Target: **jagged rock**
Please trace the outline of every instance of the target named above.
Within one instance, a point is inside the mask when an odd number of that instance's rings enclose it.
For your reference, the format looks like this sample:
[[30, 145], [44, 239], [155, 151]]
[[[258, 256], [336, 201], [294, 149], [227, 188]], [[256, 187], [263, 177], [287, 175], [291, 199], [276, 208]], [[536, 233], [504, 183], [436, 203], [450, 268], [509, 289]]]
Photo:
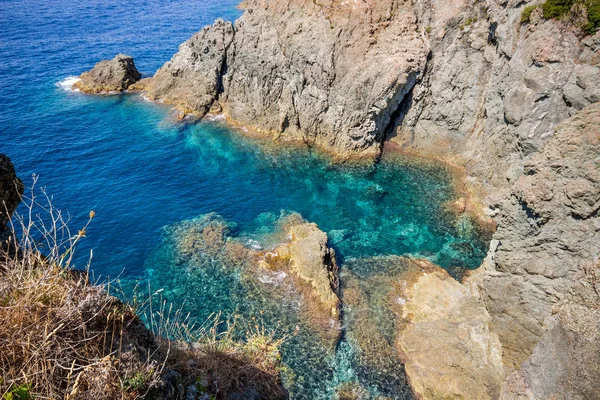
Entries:
[[337, 294], [339, 286], [338, 268], [335, 259], [335, 251], [327, 246], [328, 239], [327, 234], [319, 229], [316, 224], [303, 222], [289, 227], [287, 233], [290, 241], [276, 248], [277, 258], [289, 259], [289, 270], [299, 278], [311, 286], [315, 296], [324, 308], [330, 312], [331, 316], [338, 317], [339, 313], [340, 301]]
[[179, 53], [159, 70], [147, 87], [149, 97], [177, 105], [183, 112], [193, 112], [201, 117], [211, 109], [223, 112], [238, 122], [285, 139], [298, 140], [332, 149], [341, 154], [361, 152], [373, 153], [377, 151], [394, 112], [415, 83], [425, 64], [427, 49], [417, 28], [416, 16], [412, 8], [400, 1], [390, 0], [373, 4], [361, 3], [315, 2], [311, 0], [298, 0], [290, 2], [274, 2], [263, 0], [249, 0], [245, 6], [246, 12], [233, 26], [220, 20], [196, 34], [180, 47]]
[[453, 279], [442, 269], [424, 261], [420, 261], [413, 264], [412, 268], [399, 278], [401, 283], [397, 295], [396, 303], [400, 309], [400, 327], [397, 339], [397, 344], [405, 364], [406, 372], [412, 388], [417, 397], [427, 399], [448, 399], [453, 398], [476, 399], [498, 399], [504, 374], [501, 356], [502, 348], [497, 336], [490, 329], [491, 318], [477, 292]]
[[[492, 268], [481, 276], [481, 293], [492, 319], [491, 327], [497, 333], [503, 346], [503, 362], [508, 368], [520, 369], [522, 364], [526, 375], [534, 368], [549, 368], [554, 364], [544, 346], [560, 346], [557, 350], [569, 355], [569, 359], [562, 359], [564, 368], [535, 378], [545, 380], [539, 385], [527, 378], [533, 392], [538, 392], [537, 386], [558, 387], [559, 380], [565, 384], [556, 393], [570, 393], [585, 397], [590, 379], [600, 378], [597, 362], [597, 346], [579, 334], [577, 330], [592, 332], [595, 322], [588, 320], [600, 308], [600, 297], [597, 291], [600, 272], [600, 247], [600, 219], [598, 213], [600, 205], [600, 104], [587, 107], [557, 127], [552, 138], [539, 153], [526, 162], [525, 173], [513, 185], [510, 196], [501, 205], [498, 229], [493, 237], [499, 242], [493, 258]], [[569, 311], [588, 308], [588, 314]], [[570, 335], [570, 340], [560, 340], [559, 335]], [[539, 360], [546, 357], [547, 366]], [[538, 398], [550, 398], [545, 395], [540, 394]]]
[[22, 181], [17, 176], [13, 165], [8, 157], [4, 154], [0, 154], [0, 230], [4, 229], [10, 218], [20, 201], [24, 189]]
[[[507, 187], [520, 175], [524, 159], [539, 150], [550, 137], [556, 124], [572, 115], [578, 110], [598, 100], [598, 67], [593, 63], [599, 53], [595, 41], [589, 38], [582, 41], [577, 31], [560, 21], [543, 19], [536, 13], [529, 24], [520, 24], [521, 12], [526, 3], [516, 1], [502, 2], [487, 0], [480, 8], [465, 0], [450, 18], [441, 20], [425, 6], [419, 20], [433, 27], [431, 45], [431, 57], [422, 80], [415, 87], [406, 108], [400, 113], [396, 141], [409, 148], [458, 161], [467, 167], [467, 173], [484, 186]], [[440, 36], [433, 34], [442, 30], [444, 34]]]
[[179, 52], [156, 73], [154, 77], [144, 82], [143, 88], [150, 99], [163, 101], [173, 105], [185, 113], [196, 113], [201, 117], [208, 113], [219, 94], [221, 89], [221, 81], [226, 65], [226, 53], [234, 37], [234, 31], [231, 23], [218, 20], [213, 26], [204, 28], [179, 47]]
[[141, 75], [136, 68], [132, 57], [118, 53], [112, 60], [104, 60], [97, 63], [93, 69], [82, 74], [79, 81], [75, 83], [73, 87], [82, 91], [82, 92], [96, 94], [100, 93], [121, 92], [128, 89], [129, 86], [140, 80]]

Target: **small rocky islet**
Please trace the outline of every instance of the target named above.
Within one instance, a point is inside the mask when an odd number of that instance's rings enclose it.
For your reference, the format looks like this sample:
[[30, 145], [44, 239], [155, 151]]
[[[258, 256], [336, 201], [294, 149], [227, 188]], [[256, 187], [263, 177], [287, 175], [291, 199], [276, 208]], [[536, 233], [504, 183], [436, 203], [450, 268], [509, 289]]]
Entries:
[[266, 249], [256, 249], [227, 234], [226, 224], [214, 215], [172, 226], [167, 241], [173, 255], [191, 274], [202, 265], [230, 266], [244, 292], [260, 299], [266, 313], [277, 319], [298, 300], [302, 305], [294, 321], [311, 331], [318, 351], [335, 358], [348, 345], [354, 353], [353, 373], [336, 387], [337, 398], [511, 399], [598, 398], [600, 343], [600, 297], [597, 290], [600, 273], [600, 160], [600, 34], [593, 31], [577, 2], [569, 5], [560, 20], [546, 14], [546, 3], [449, 1], [408, 3], [392, 0], [359, 3], [248, 0], [242, 17], [232, 24], [221, 20], [193, 35], [155, 75], [141, 80], [131, 58], [120, 55], [83, 74], [75, 87], [86, 93], [139, 91], [150, 99], [173, 105], [183, 115], [223, 114], [232, 124], [278, 141], [297, 141], [325, 149], [341, 158], [372, 157], [389, 148], [448, 162], [462, 170], [466, 196], [455, 208], [477, 214], [496, 228], [481, 266], [456, 280], [443, 269], [425, 260], [391, 256], [346, 261], [340, 272], [326, 234], [298, 215], [283, 216]]

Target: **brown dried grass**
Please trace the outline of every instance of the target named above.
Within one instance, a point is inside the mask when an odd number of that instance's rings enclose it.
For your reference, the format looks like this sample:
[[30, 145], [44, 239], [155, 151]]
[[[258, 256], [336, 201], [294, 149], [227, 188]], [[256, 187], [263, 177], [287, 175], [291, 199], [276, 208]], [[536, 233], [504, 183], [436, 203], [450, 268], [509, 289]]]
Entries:
[[[87, 227], [96, 214], [90, 212], [88, 223], [74, 234], [69, 228], [69, 218], [51, 205], [51, 199], [42, 188], [38, 199], [35, 183], [23, 200], [26, 212], [14, 215], [11, 229], [15, 233], [0, 249], [0, 398], [27, 399], [101, 399], [178, 398], [174, 385], [195, 386], [198, 394], [209, 394], [220, 400], [247, 391], [258, 393], [264, 398], [286, 398], [279, 377], [279, 347], [287, 338], [281, 337], [253, 322], [247, 329], [245, 341], [234, 341], [234, 331], [243, 325], [236, 321], [223, 328], [219, 315], [196, 329], [187, 315], [151, 295], [144, 301], [127, 304], [110, 295], [106, 287], [89, 283], [87, 272], [72, 269], [73, 257], [78, 243], [85, 237]], [[216, 242], [223, 233], [210, 231], [201, 233]], [[151, 329], [147, 328], [138, 315], [144, 315]]]

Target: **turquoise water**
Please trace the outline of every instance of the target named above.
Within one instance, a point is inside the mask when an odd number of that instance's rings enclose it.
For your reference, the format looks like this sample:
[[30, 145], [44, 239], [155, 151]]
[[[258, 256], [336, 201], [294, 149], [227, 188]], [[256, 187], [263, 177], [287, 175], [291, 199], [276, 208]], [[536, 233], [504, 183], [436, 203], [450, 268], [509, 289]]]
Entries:
[[20, 176], [30, 184], [32, 172], [37, 174], [58, 207], [71, 213], [73, 227], [82, 225], [91, 209], [97, 213], [79, 253], [94, 248], [93, 270], [97, 276], [137, 280], [151, 279], [153, 288], [165, 288], [165, 297], [177, 303], [185, 299], [185, 307], [200, 321], [216, 310], [248, 317], [263, 309], [267, 325], [279, 321], [282, 333], [300, 324], [304, 329], [284, 348], [284, 358], [296, 375], [287, 381], [294, 398], [331, 398], [334, 386], [343, 381], [356, 381], [370, 390], [394, 398], [409, 398], [401, 373], [383, 373], [363, 363], [351, 339], [340, 342], [337, 353], [315, 345], [311, 330], [298, 315], [294, 298], [279, 299], [254, 282], [245, 281], [237, 268], [223, 268], [222, 260], [197, 258], [175, 261], [173, 231], [184, 221], [198, 222], [206, 213], [216, 213], [230, 226], [230, 237], [243, 242], [259, 241], [272, 231], [279, 217], [295, 211], [327, 232], [343, 268], [360, 269], [373, 264], [360, 262], [367, 257], [394, 254], [427, 257], [457, 276], [465, 269], [478, 267], [486, 250], [486, 238], [466, 219], [458, 219], [444, 209], [447, 202], [455, 198], [447, 171], [443, 167], [422, 164], [387, 155], [378, 164], [338, 165], [319, 153], [302, 148], [279, 147], [244, 137], [217, 123], [184, 124], [175, 122], [169, 110], [132, 95], [92, 97], [66, 91], [58, 83], [91, 67], [95, 62], [121, 52], [134, 56], [139, 70], [151, 75], [195, 31], [219, 17], [232, 20], [241, 14], [233, 1], [212, 2], [203, 0], [124, 2], [113, 0], [36, 2], [7, 0], [0, 2], [0, 150], [11, 157]]

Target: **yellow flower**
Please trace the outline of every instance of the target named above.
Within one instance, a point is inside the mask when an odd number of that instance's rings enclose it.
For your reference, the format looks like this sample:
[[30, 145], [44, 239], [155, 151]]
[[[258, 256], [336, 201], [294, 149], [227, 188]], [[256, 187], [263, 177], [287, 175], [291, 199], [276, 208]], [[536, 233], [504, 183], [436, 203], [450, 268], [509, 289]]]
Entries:
[[90, 219], [94, 218], [95, 215], [95, 211], [91, 210], [93, 211], [90, 211], [89, 216]]

